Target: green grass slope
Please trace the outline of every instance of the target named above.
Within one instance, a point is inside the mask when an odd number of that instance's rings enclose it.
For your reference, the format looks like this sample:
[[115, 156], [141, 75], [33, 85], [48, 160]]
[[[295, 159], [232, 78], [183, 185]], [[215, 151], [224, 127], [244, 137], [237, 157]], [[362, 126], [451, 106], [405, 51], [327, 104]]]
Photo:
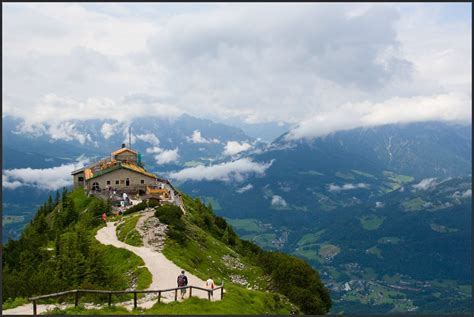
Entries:
[[[145, 264], [141, 258], [126, 250], [100, 244], [95, 238], [96, 231], [104, 225], [100, 219], [101, 213], [109, 210], [110, 206], [105, 202], [93, 197], [87, 197], [82, 189], [78, 189], [70, 193], [64, 192], [61, 198], [56, 201], [49, 199], [47, 203], [40, 207], [31, 223], [27, 225], [19, 240], [10, 240], [5, 245], [2, 259], [3, 269], [3, 295], [2, 302], [7, 304], [10, 308], [22, 304], [21, 298], [58, 292], [78, 288], [124, 290], [131, 287], [141, 289], [147, 288], [151, 283], [151, 275], [147, 268], [141, 267]], [[69, 301], [72, 299], [64, 298], [63, 300]]]
[[138, 232], [135, 228], [140, 216], [139, 214], [135, 214], [132, 216], [126, 217], [124, 221], [117, 227], [117, 238], [121, 241], [133, 246], [143, 246], [143, 242]]
[[[225, 295], [223, 300], [211, 302], [193, 297], [177, 303], [156, 303], [150, 310], [136, 309], [132, 314], [287, 314], [296, 309], [309, 314], [324, 314], [329, 311], [331, 304], [329, 292], [320, 281], [318, 273], [302, 260], [285, 254], [265, 251], [253, 243], [240, 239], [223, 218], [215, 216], [211, 206], [206, 206], [199, 200], [182, 195], [187, 211], [185, 215], [177, 206], [156, 207], [155, 215], [163, 223], [168, 224], [168, 238], [163, 252], [171, 260], [181, 267], [204, 280], [211, 276], [217, 284], [225, 283]], [[151, 275], [140, 258], [126, 250], [102, 245], [94, 239], [95, 232], [103, 226], [100, 217], [102, 212], [109, 210], [110, 205], [98, 199], [86, 197], [81, 189], [65, 195], [60, 202], [48, 204], [42, 207], [18, 243], [10, 241], [6, 248], [7, 255], [4, 265], [4, 274], [7, 278], [7, 303], [12, 303], [18, 298], [76, 288], [108, 289], [145, 288], [151, 283]], [[35, 244], [44, 254], [34, 262], [40, 269], [35, 273], [30, 266], [14, 268], [10, 265], [31, 248], [26, 246], [36, 235], [42, 235], [41, 243]], [[140, 214], [128, 216], [118, 229], [119, 239], [132, 245], [143, 245], [135, 228]], [[59, 314], [131, 314], [124, 309], [117, 307], [89, 310], [77, 306], [63, 310], [56, 309], [48, 313]], [[33, 282], [43, 284], [41, 288], [19, 288], [12, 283], [14, 277], [31, 286]], [[80, 300], [107, 303], [104, 299], [91, 296]], [[46, 285], [46, 279], [40, 281], [36, 275], [43, 276], [50, 273], [50, 285]], [[61, 278], [66, 279], [63, 283], [59, 282]], [[59, 272], [52, 273], [59, 267]]]
[[205, 280], [211, 276], [219, 285], [221, 281], [226, 285], [232, 284], [249, 292], [268, 291], [284, 295], [303, 312], [309, 314], [323, 314], [329, 311], [331, 304], [328, 289], [322, 285], [318, 273], [303, 260], [282, 253], [265, 251], [253, 243], [240, 239], [230, 225], [221, 217], [215, 216], [210, 205], [206, 206], [199, 200], [183, 195], [187, 213], [183, 216], [179, 208], [167, 207], [157, 208], [156, 216], [170, 227], [169, 237], [165, 243], [164, 254], [180, 266]]

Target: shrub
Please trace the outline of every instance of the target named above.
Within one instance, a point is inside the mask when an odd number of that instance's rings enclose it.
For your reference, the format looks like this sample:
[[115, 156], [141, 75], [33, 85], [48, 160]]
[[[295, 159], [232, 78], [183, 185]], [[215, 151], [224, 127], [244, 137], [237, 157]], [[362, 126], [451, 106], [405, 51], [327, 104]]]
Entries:
[[282, 253], [276, 252], [263, 251], [258, 257], [258, 261], [265, 270], [267, 274], [271, 274], [272, 280], [278, 291], [285, 295], [294, 303], [300, 306], [302, 310], [305, 314], [326, 314], [329, 310], [332, 304], [330, 298], [329, 291], [321, 282], [318, 273], [304, 261], [300, 259]]
[[156, 206], [160, 206], [160, 203], [156, 200], [152, 199], [147, 201], [148, 207], [153, 208], [158, 207]]
[[125, 210], [124, 214], [129, 214], [143, 210], [148, 207], [146, 201], [143, 201], [138, 204], [131, 207]]
[[181, 218], [183, 214], [181, 209], [178, 206], [174, 205], [164, 205], [159, 207], [157, 207], [155, 212], [155, 216], [158, 217], [161, 222], [170, 226], [179, 226], [179, 224], [183, 224]]
[[155, 212], [155, 216], [163, 223], [168, 225], [169, 230], [168, 231], [168, 237], [176, 241], [181, 244], [184, 244], [186, 241], [186, 237], [184, 233], [185, 229], [185, 225], [181, 217], [183, 215], [182, 211], [179, 206], [173, 205], [162, 205], [164, 206], [157, 207]]
[[224, 218], [223, 218], [219, 216], [215, 216], [215, 221], [214, 221], [217, 227], [221, 229], [222, 230], [224, 230], [228, 227], [227, 223]]
[[5, 310], [17, 307], [18, 306], [29, 303], [28, 299], [21, 297], [14, 298], [16, 299], [8, 298], [4, 303], [3, 301], [2, 309]]

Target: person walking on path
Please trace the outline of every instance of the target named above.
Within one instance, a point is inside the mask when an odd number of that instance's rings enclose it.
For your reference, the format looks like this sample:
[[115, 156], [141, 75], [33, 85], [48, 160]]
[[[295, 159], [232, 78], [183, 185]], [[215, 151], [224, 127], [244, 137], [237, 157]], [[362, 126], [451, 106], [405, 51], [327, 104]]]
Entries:
[[107, 216], [105, 212], [102, 214], [102, 219], [106, 224], [107, 222]]
[[[182, 287], [187, 286], [188, 282], [187, 276], [185, 275], [185, 271], [181, 271], [181, 274], [178, 276], [177, 281], [178, 287]], [[186, 290], [185, 288], [181, 288], [181, 299], [183, 299], [186, 292]]]
[[[209, 278], [206, 282], [206, 287], [212, 290], [215, 288], [215, 284], [212, 278], [213, 277], [209, 277]], [[213, 291], [210, 292], [212, 299], [213, 297]]]

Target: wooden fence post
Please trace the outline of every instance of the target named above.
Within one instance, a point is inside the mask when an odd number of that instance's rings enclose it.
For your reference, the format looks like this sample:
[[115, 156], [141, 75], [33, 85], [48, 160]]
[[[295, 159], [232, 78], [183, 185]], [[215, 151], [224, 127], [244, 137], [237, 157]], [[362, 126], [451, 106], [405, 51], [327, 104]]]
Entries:
[[221, 301], [223, 299], [224, 293], [224, 288], [222, 285], [221, 290]]
[[79, 306], [78, 305], [79, 299], [79, 294], [78, 290], [76, 290], [75, 295], [75, 307]]
[[160, 303], [161, 297], [161, 291], [159, 291], [158, 294], [158, 303]]
[[33, 315], [36, 316], [37, 314], [37, 309], [36, 300], [33, 300]]
[[211, 292], [212, 291], [208, 290], [208, 300], [211, 301]]
[[134, 292], [134, 308], [137, 308], [137, 292]]
[[107, 295], [109, 295], [108, 298], [108, 305], [110, 308], [112, 301], [112, 292], [111, 292]]
[[192, 286], [190, 286], [189, 289], [190, 290], [189, 297], [190, 299], [192, 296]]
[[175, 301], [177, 301], [177, 291], [179, 290], [175, 289]]

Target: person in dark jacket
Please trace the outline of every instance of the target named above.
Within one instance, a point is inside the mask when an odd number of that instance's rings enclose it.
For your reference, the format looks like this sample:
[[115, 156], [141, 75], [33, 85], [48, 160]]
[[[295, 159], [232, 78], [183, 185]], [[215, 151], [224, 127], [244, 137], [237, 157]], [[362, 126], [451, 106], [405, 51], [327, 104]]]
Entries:
[[[188, 280], [186, 274], [185, 276], [185, 271], [181, 271], [181, 274], [178, 276], [177, 281], [178, 287], [183, 287], [187, 285], [188, 284]], [[181, 299], [183, 299], [186, 292], [186, 290], [185, 288], [181, 288]]]

